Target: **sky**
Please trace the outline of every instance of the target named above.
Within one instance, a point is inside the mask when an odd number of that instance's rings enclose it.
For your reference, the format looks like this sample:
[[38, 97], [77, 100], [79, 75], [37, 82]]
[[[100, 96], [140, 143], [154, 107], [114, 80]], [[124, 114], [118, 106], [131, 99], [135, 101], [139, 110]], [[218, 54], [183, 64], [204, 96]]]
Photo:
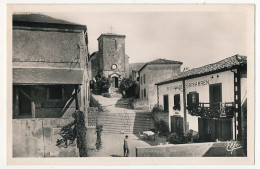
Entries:
[[42, 13], [53, 17], [69, 21], [80, 24], [86, 25], [88, 30], [89, 46], [90, 54], [98, 50], [98, 43], [97, 38], [103, 33], [111, 33], [112, 26], [112, 33], [126, 35], [125, 43], [126, 53], [130, 58], [129, 63], [146, 62], [161, 58], [183, 62], [183, 67], [193, 68], [216, 62], [225, 58], [232, 56], [236, 54], [247, 55], [247, 29], [246, 22], [247, 18], [245, 14], [241, 12], [154, 12], [84, 12], [70, 12]]

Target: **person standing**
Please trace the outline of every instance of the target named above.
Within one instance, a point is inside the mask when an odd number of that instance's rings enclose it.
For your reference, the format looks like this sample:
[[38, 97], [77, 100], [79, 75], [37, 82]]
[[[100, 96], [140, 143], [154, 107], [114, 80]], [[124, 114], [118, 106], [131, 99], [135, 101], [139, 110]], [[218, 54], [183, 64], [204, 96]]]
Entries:
[[124, 157], [128, 157], [129, 156], [129, 152], [128, 141], [128, 135], [126, 135], [124, 141], [124, 147], [123, 145], [124, 151]]

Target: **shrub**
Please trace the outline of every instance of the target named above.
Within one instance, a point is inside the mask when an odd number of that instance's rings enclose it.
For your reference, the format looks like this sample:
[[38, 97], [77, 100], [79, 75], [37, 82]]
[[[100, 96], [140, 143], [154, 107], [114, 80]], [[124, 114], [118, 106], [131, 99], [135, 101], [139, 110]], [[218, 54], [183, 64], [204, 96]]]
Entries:
[[100, 95], [102, 93], [107, 93], [110, 86], [111, 82], [108, 78], [104, 77], [103, 77], [99, 79], [98, 78], [97, 85], [97, 87]]
[[111, 95], [108, 93], [103, 93], [102, 96], [104, 97], [111, 98]]
[[163, 106], [158, 104], [154, 105], [154, 106], [152, 110], [152, 113], [163, 112], [164, 112]]
[[167, 124], [164, 120], [162, 120], [155, 122], [155, 124], [156, 130], [160, 132], [160, 135], [164, 135], [164, 136], [168, 135], [169, 131], [169, 128]]
[[137, 87], [139, 86], [131, 79], [129, 78], [123, 78], [119, 86], [119, 90], [120, 92], [123, 96], [124, 97], [134, 97], [132, 96], [138, 97], [136, 92], [135, 92]]
[[186, 137], [182, 136], [180, 136], [176, 133], [172, 133], [167, 136], [167, 141], [171, 143], [172, 144], [180, 144], [187, 143], [187, 141]]
[[97, 125], [96, 128], [97, 140], [95, 146], [96, 144], [96, 149], [98, 150], [102, 148], [102, 145], [101, 134], [103, 130], [103, 126], [101, 125]]
[[159, 121], [158, 116], [157, 118], [157, 113], [160, 112], [164, 112], [163, 109], [163, 107], [161, 105], [157, 104], [155, 106], [154, 104], [153, 110], [152, 108], [151, 114], [153, 118], [155, 121]]
[[84, 113], [80, 111], [76, 111], [73, 115], [74, 121], [63, 127], [62, 128], [59, 134], [60, 134], [62, 138], [61, 139], [57, 139], [56, 144], [56, 146], [61, 147], [67, 148], [68, 146], [73, 144], [75, 141], [76, 139], [77, 149], [78, 147], [80, 157], [86, 157], [88, 156], [88, 152], [86, 140], [86, 131], [85, 122]]

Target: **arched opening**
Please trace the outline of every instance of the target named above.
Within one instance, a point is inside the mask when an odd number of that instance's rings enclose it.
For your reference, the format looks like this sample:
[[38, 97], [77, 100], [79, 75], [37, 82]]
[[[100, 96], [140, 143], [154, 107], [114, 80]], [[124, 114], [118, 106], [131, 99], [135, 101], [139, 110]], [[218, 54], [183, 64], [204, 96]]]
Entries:
[[112, 77], [112, 87], [118, 88], [118, 77]]

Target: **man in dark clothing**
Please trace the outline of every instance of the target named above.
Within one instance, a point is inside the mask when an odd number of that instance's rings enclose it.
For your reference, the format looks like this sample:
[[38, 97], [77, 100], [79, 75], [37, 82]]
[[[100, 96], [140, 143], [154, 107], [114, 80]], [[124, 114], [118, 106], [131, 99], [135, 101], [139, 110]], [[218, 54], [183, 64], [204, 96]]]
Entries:
[[128, 135], [126, 135], [124, 140], [124, 144], [123, 149], [124, 147], [124, 157], [128, 157], [129, 155], [128, 141], [128, 139], [127, 141]]

